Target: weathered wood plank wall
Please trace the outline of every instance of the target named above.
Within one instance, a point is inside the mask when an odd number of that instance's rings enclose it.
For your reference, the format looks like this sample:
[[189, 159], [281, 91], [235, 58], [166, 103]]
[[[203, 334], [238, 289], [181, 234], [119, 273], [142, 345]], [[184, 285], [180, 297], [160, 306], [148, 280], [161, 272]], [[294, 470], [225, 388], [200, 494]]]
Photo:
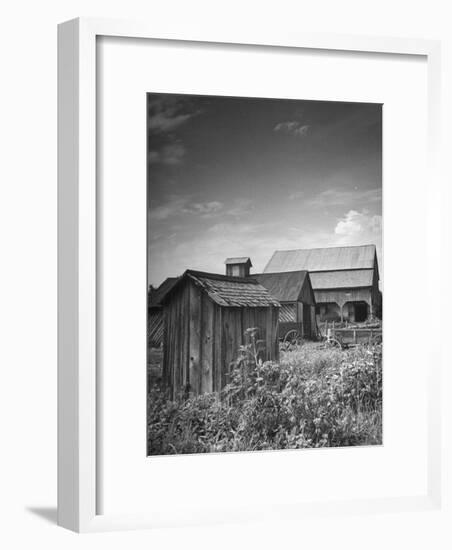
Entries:
[[191, 282], [189, 285], [189, 315], [190, 319], [188, 341], [189, 339], [189, 362], [190, 366], [189, 371], [189, 382], [190, 390], [197, 394], [202, 390], [199, 383], [200, 379], [201, 337], [201, 295], [198, 289]]
[[214, 304], [208, 297], [206, 294], [202, 293], [201, 296], [202, 309], [201, 326], [201, 352], [200, 356], [201, 372], [201, 393], [209, 392], [213, 390], [213, 376], [212, 376], [214, 357], [213, 350], [214, 338], [213, 340], [214, 328]]
[[368, 288], [349, 289], [327, 290], [316, 290], [314, 291], [317, 304], [326, 303], [336, 303], [340, 306], [347, 302], [351, 302], [364, 301], [370, 304], [371, 303], [372, 295], [370, 287]]

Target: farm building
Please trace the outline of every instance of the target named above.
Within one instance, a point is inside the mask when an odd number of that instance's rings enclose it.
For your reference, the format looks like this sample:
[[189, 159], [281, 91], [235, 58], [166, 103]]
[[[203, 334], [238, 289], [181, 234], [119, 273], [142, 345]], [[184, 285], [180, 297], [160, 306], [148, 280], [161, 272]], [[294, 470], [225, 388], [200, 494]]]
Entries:
[[374, 316], [381, 316], [381, 293], [379, 289], [379, 271], [375, 245], [292, 250], [275, 252], [265, 268], [263, 273], [276, 273], [303, 270], [309, 271], [316, 302], [316, 310], [320, 321], [338, 320], [356, 322], [362, 322]]
[[189, 389], [194, 395], [203, 393], [221, 390], [226, 384], [231, 362], [237, 358], [239, 347], [245, 343], [245, 331], [249, 328], [258, 328], [258, 338], [265, 342], [265, 351], [262, 360], [277, 359], [279, 351], [277, 333], [278, 329], [279, 303], [268, 291], [253, 278], [222, 275], [187, 270], [177, 281], [163, 299], [164, 326], [163, 349], [163, 379], [167, 387], [171, 389], [173, 398], [182, 390]]
[[148, 329], [147, 333], [148, 339], [148, 348], [157, 348], [162, 345], [163, 335], [163, 315], [162, 300], [168, 291], [173, 287], [177, 280], [177, 277], [168, 278], [157, 288], [150, 286], [148, 292], [148, 315], [147, 319], [148, 325]]
[[279, 301], [281, 305], [279, 315], [279, 335], [281, 339], [291, 330], [297, 330], [302, 337], [315, 339], [317, 335], [316, 316], [315, 308], [316, 304], [313, 290], [311, 284], [309, 273], [306, 271], [295, 271], [291, 272], [254, 274], [251, 276], [269, 291], [271, 295]]

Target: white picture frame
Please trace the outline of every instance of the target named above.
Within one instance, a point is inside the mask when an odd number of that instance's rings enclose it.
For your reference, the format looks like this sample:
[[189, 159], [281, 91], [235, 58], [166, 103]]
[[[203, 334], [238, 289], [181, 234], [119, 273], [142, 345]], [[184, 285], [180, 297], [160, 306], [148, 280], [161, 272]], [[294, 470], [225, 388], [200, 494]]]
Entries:
[[[270, 35], [253, 28], [244, 36], [232, 29], [221, 32], [190, 30], [174, 35], [150, 24], [122, 21], [81, 18], [61, 24], [58, 30], [58, 234], [58, 523], [62, 526], [80, 532], [173, 525], [171, 518], [160, 518], [155, 521], [145, 514], [113, 516], [98, 513], [97, 483], [100, 478], [96, 421], [99, 411], [97, 397], [98, 374], [96, 369], [97, 355], [96, 338], [98, 328], [96, 287], [97, 273], [96, 246], [97, 242], [96, 141], [96, 39], [101, 36], [232, 44], [322, 50], [338, 50], [352, 53], [365, 52], [425, 56], [428, 69], [428, 151], [430, 180], [427, 192], [441, 194], [441, 181], [439, 173], [440, 97], [440, 42], [425, 40], [328, 35], [290, 34], [276, 31]], [[333, 514], [339, 511], [383, 512], [405, 510], [431, 510], [440, 506], [442, 493], [441, 462], [441, 423], [442, 413], [440, 396], [441, 358], [439, 351], [432, 354], [428, 393], [428, 489], [425, 495], [395, 498], [295, 505], [284, 511], [293, 519], [314, 513]], [[254, 517], [252, 512], [244, 509], [235, 515], [237, 520], [245, 521]], [[195, 518], [192, 523], [213, 522], [212, 518]]]

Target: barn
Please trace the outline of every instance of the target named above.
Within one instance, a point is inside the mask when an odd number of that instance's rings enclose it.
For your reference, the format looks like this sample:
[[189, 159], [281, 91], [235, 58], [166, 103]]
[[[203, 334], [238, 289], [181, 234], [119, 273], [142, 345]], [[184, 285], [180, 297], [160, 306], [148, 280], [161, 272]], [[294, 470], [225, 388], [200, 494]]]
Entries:
[[282, 339], [290, 330], [296, 330], [303, 338], [314, 339], [317, 337], [316, 314], [315, 308], [316, 304], [313, 290], [311, 284], [309, 273], [306, 271], [294, 271], [289, 272], [254, 274], [251, 276], [269, 291], [271, 295], [279, 301], [281, 305], [279, 315], [279, 335]]
[[375, 316], [381, 317], [381, 293], [379, 289], [379, 274], [378, 263], [375, 245], [371, 245], [275, 251], [263, 273], [276, 273], [303, 270], [309, 271], [316, 302], [316, 310], [320, 321], [336, 320], [341, 321], [362, 322]]
[[168, 291], [173, 287], [177, 280], [177, 277], [171, 277], [162, 282], [158, 288], [155, 288], [151, 285], [148, 290], [148, 311], [147, 324], [148, 328], [147, 332], [149, 348], [157, 348], [161, 347], [163, 338], [163, 315], [162, 300]]
[[188, 390], [195, 395], [207, 392], [219, 391], [226, 385], [231, 362], [237, 358], [239, 347], [245, 343], [245, 331], [249, 328], [258, 328], [258, 338], [266, 343], [262, 360], [278, 359], [279, 350], [277, 334], [280, 304], [262, 285], [253, 278], [223, 275], [187, 270], [177, 281], [163, 299], [164, 330], [163, 343], [163, 380], [174, 398], [179, 392]]

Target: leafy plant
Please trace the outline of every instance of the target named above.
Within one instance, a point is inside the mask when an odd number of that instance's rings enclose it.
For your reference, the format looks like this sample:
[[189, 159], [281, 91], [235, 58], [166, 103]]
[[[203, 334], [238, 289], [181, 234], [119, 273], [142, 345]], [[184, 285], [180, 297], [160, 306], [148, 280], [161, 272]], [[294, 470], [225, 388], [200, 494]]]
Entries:
[[156, 384], [151, 386], [148, 402], [148, 454], [162, 454], [258, 450], [382, 444], [382, 361], [381, 344], [370, 346], [358, 346], [352, 350], [322, 349], [314, 343], [286, 351], [281, 350], [280, 362], [262, 361], [264, 343], [258, 339], [257, 329], [251, 328], [246, 331], [246, 344], [240, 347], [238, 359], [232, 365], [229, 382], [220, 394], [206, 394], [186, 399], [182, 396], [175, 401], [170, 401], [164, 391]]

